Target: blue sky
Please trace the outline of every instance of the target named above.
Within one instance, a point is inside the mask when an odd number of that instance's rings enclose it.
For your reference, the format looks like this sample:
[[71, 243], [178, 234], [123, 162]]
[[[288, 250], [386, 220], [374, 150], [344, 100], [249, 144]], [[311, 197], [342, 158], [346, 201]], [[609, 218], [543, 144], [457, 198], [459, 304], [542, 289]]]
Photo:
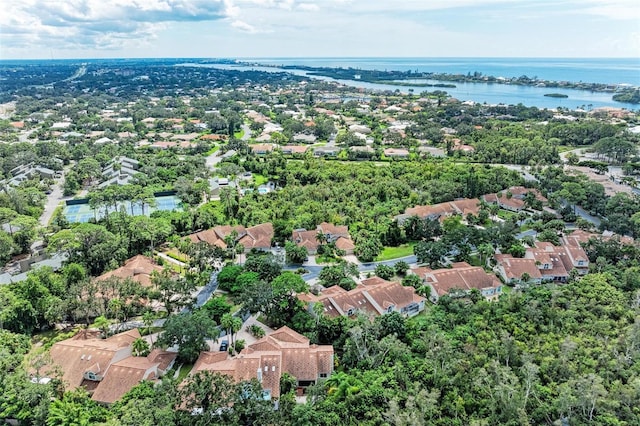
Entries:
[[640, 0], [421, 0], [262, 0], [0, 0], [3, 12], [0, 16], [0, 59], [35, 58], [184, 57], [534, 57], [640, 57]]

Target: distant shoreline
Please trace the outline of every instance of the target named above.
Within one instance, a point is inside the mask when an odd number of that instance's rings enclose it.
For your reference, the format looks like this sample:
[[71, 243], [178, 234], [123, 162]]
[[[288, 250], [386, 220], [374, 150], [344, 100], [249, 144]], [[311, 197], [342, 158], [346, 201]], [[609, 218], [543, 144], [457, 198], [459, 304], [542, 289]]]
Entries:
[[[600, 93], [612, 93], [612, 101], [640, 104], [639, 97], [633, 95], [640, 92], [640, 87], [631, 85], [558, 81], [530, 78], [526, 76], [505, 78], [485, 75], [479, 72], [463, 74], [385, 70], [377, 70], [361, 69], [350, 67], [315, 67], [304, 65], [286, 65], [268, 64], [257, 62], [245, 62], [238, 59], [235, 64], [247, 66], [257, 66], [287, 70], [300, 70], [305, 71], [310, 75], [327, 77], [339, 80], [361, 81], [369, 83], [379, 83], [398, 86], [431, 87], [446, 88], [455, 88], [456, 85], [447, 82], [464, 83], [477, 83], [515, 85], [545, 88], [553, 88], [583, 90]], [[409, 83], [402, 80], [434, 80], [445, 83]], [[566, 98], [569, 97], [562, 94], [552, 93], [547, 97]]]

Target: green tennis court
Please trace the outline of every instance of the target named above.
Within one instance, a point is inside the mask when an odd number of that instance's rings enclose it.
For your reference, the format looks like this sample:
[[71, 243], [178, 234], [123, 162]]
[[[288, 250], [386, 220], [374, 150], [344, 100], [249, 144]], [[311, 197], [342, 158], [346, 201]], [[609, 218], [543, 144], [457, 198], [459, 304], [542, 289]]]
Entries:
[[[94, 218], [98, 220], [102, 219], [105, 215], [105, 211], [112, 214], [115, 210], [114, 206], [97, 208], [95, 212], [87, 202], [86, 204], [68, 205], [65, 208], [63, 213], [69, 223], [78, 223], [87, 222]], [[155, 197], [155, 206], [144, 205], [144, 214], [149, 215], [154, 211], [158, 210], [163, 211], [167, 211], [182, 210], [181, 205], [181, 200], [176, 195], [164, 196]], [[135, 216], [143, 214], [143, 206], [138, 203], [132, 203], [129, 201], [125, 201], [118, 204], [118, 210], [124, 208], [128, 214]]]

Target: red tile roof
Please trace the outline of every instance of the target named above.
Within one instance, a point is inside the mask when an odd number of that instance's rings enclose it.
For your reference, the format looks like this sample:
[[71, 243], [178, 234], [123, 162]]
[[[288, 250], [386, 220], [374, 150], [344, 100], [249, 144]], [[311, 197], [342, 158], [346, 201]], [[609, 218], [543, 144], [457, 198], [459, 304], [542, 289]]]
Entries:
[[378, 277], [374, 277], [363, 281], [354, 289], [347, 291], [338, 286], [333, 286], [324, 290], [318, 296], [310, 295], [297, 295], [299, 299], [309, 303], [321, 302], [324, 306], [324, 314], [333, 317], [348, 315], [354, 315], [359, 312], [372, 316], [377, 316], [386, 313], [388, 308], [401, 312], [414, 303], [419, 304], [427, 300], [420, 296], [416, 295], [414, 287], [405, 287], [396, 282], [390, 282]]
[[497, 288], [502, 285], [496, 276], [485, 272], [483, 268], [472, 266], [465, 262], [452, 263], [452, 268], [446, 268], [434, 270], [427, 268], [418, 268], [412, 269], [412, 272], [419, 275], [427, 284], [431, 285], [439, 297], [445, 295], [454, 290], [468, 291], [474, 289], [481, 290], [491, 288]]
[[152, 259], [142, 255], [138, 255], [127, 260], [123, 266], [114, 270], [107, 272], [95, 279], [100, 280], [105, 280], [112, 277], [117, 277], [123, 279], [131, 279], [139, 283], [145, 287], [149, 287], [152, 285], [151, 280], [151, 274], [154, 272], [161, 272], [163, 268], [155, 263]]
[[280, 395], [280, 377], [285, 371], [295, 377], [299, 381], [315, 381], [323, 374], [330, 375], [333, 370], [333, 347], [328, 345], [324, 346], [311, 345], [309, 339], [286, 327], [282, 327], [245, 348], [238, 356], [230, 358], [226, 352], [205, 352], [201, 354], [193, 368], [191, 374], [206, 370], [231, 376], [236, 381], [250, 380], [254, 378], [261, 380], [263, 388], [271, 391], [271, 396], [277, 399]]

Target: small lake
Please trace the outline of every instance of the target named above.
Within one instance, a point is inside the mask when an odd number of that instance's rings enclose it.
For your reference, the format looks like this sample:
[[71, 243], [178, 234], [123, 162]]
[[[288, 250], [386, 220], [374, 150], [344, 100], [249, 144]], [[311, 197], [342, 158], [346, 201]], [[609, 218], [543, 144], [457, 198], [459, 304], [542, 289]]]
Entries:
[[[612, 93], [594, 92], [586, 90], [551, 88], [491, 83], [463, 83], [428, 80], [410, 80], [410, 82], [421, 83], [438, 83], [455, 84], [457, 88], [446, 88], [411, 86], [398, 86], [390, 84], [371, 83], [355, 80], [344, 80], [321, 76], [309, 75], [308, 71], [297, 69], [284, 69], [275, 67], [234, 65], [228, 64], [201, 64], [187, 63], [178, 66], [205, 67], [241, 71], [285, 72], [295, 75], [326, 81], [338, 82], [351, 87], [382, 91], [399, 91], [405, 94], [412, 93], [417, 94], [439, 90], [445, 91], [453, 97], [462, 101], [471, 101], [490, 104], [511, 104], [516, 105], [520, 103], [526, 106], [531, 106], [553, 109], [559, 107], [571, 109], [607, 107], [626, 108], [632, 110], [640, 109], [640, 106], [629, 103], [618, 102], [612, 101]], [[544, 95], [550, 93], [566, 94], [569, 98], [561, 98], [545, 97]]]

